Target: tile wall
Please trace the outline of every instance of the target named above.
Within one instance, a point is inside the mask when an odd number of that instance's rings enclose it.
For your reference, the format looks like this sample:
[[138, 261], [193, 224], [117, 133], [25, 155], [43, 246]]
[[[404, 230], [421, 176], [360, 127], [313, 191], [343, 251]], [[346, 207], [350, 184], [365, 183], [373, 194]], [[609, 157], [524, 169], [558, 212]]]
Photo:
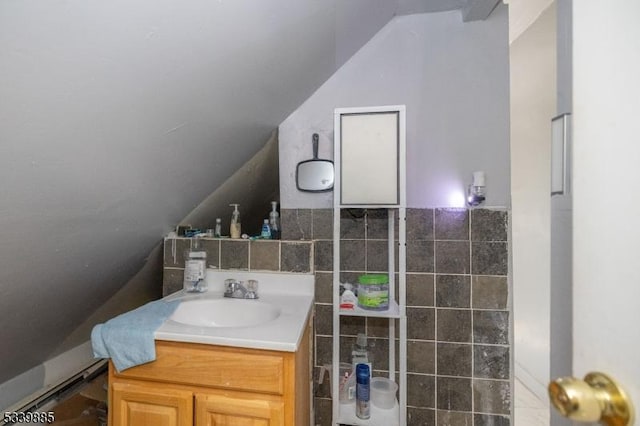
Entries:
[[[198, 240], [207, 253], [207, 266], [221, 269], [251, 271], [272, 271], [298, 273], [310, 273], [313, 269], [313, 245], [311, 241], [300, 241], [258, 240], [254, 241], [244, 240], [216, 239], [203, 238]], [[177, 238], [175, 239], [165, 239], [164, 250], [163, 295], [168, 295], [183, 288], [184, 262], [184, 253], [195, 241], [190, 238]]]
[[[510, 358], [508, 294], [508, 213], [500, 210], [407, 209], [407, 257], [408, 375], [407, 379], [408, 425], [502, 426], [510, 424]], [[332, 361], [332, 210], [328, 209], [282, 210], [283, 238], [290, 240], [315, 240], [314, 259], [316, 279], [315, 369], [317, 378], [319, 367]], [[387, 229], [388, 220], [385, 210], [344, 210], [341, 215], [341, 282], [356, 282], [358, 275], [364, 272], [386, 272], [388, 260]], [[387, 367], [388, 342], [388, 320], [356, 317], [342, 317], [341, 340], [342, 361], [348, 361], [352, 344], [358, 332], [365, 332], [375, 344], [374, 370], [381, 375]], [[328, 385], [315, 386], [316, 425], [329, 425], [331, 420], [331, 403]]]
[[[508, 213], [502, 210], [407, 209], [407, 307], [408, 327], [407, 367], [408, 425], [509, 426], [511, 391], [508, 290]], [[328, 384], [317, 385], [319, 366], [331, 363], [332, 345], [332, 259], [333, 214], [331, 209], [283, 209], [281, 213], [283, 241], [240, 241], [205, 239], [202, 243], [208, 254], [208, 265], [224, 269], [294, 272], [316, 272], [315, 360], [315, 405], [317, 425], [331, 425], [331, 403]], [[388, 259], [387, 230], [388, 219], [385, 210], [343, 210], [341, 217], [341, 282], [355, 282], [362, 272], [386, 272]], [[349, 361], [349, 354], [357, 333], [365, 331], [374, 345], [374, 374], [385, 374], [389, 342], [387, 320], [357, 317], [343, 317], [341, 325], [341, 361]], [[165, 240], [163, 294], [169, 294], [182, 288], [183, 252], [193, 241], [187, 238]]]

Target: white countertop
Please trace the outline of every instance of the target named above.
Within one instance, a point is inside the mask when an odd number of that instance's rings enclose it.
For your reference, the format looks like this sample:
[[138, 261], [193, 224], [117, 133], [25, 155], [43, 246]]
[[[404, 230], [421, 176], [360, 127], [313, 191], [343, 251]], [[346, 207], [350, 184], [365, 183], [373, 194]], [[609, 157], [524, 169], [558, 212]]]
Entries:
[[313, 305], [314, 291], [314, 276], [310, 274], [294, 274], [223, 271], [209, 269], [207, 273], [208, 291], [204, 293], [187, 293], [180, 291], [164, 298], [167, 300], [197, 300], [222, 298], [224, 279], [231, 278], [242, 280], [255, 279], [259, 281], [259, 301], [271, 304], [280, 309], [280, 314], [276, 319], [256, 326], [246, 327], [210, 327], [186, 325], [169, 319], [155, 332], [155, 339], [183, 342], [294, 352], [298, 349]]

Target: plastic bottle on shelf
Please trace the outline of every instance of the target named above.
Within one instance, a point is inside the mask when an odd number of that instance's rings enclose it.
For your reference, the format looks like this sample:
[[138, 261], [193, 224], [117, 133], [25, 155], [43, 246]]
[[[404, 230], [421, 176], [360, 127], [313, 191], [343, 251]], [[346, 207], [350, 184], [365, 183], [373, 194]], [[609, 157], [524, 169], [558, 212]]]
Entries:
[[230, 204], [230, 206], [234, 207], [234, 211], [232, 213], [230, 228], [230, 237], [233, 239], [241, 239], [241, 225], [239, 208], [239, 204]]
[[216, 220], [214, 232], [214, 237], [216, 238], [220, 238], [222, 235], [222, 229], [221, 218], [216, 218]]
[[356, 342], [353, 346], [352, 353], [352, 363], [354, 370], [356, 369], [358, 364], [367, 364], [370, 375], [373, 370], [372, 367], [372, 357], [370, 352], [368, 348], [367, 336], [362, 333], [358, 333], [357, 337]]
[[271, 239], [280, 239], [280, 231], [281, 233], [280, 224], [280, 219], [279, 214], [277, 210], [277, 201], [271, 201], [272, 210], [269, 214], [269, 225], [271, 229]]
[[356, 370], [356, 416], [361, 419], [370, 419], [370, 369], [368, 365], [362, 363], [357, 365]]
[[362, 333], [358, 333], [356, 341], [353, 346], [352, 355], [352, 361], [354, 366], [358, 363], [368, 363], [367, 339], [366, 335]]
[[207, 255], [205, 249], [200, 247], [199, 238], [194, 238], [193, 243], [193, 247], [186, 250], [185, 253], [185, 266], [183, 280], [183, 287], [186, 292], [205, 292], [207, 289], [207, 283], [205, 279], [206, 271], [206, 265]]
[[260, 237], [264, 239], [271, 239], [272, 237], [271, 230], [268, 219], [264, 219], [261, 231]]

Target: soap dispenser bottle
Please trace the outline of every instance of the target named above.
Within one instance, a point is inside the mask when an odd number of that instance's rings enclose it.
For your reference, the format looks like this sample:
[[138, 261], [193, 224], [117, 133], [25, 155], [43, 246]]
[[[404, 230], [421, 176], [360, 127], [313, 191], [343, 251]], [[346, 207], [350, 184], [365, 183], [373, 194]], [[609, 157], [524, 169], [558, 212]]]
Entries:
[[230, 204], [230, 206], [234, 207], [234, 211], [232, 212], [230, 228], [230, 237], [233, 239], [237, 239], [241, 238], [241, 224], [240, 219], [239, 204]]
[[272, 210], [269, 214], [269, 223], [271, 234], [271, 239], [280, 239], [280, 221], [279, 214], [277, 210], [277, 201], [271, 201]]
[[271, 229], [269, 224], [269, 220], [268, 219], [264, 219], [263, 224], [261, 229], [261, 233], [260, 237], [264, 239], [271, 239], [272, 237]]

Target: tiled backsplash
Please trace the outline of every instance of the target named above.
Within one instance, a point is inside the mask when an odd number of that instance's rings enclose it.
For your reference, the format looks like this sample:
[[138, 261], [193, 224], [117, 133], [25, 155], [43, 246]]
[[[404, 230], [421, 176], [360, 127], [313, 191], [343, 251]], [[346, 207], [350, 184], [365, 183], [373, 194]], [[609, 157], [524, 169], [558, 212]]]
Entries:
[[[508, 213], [502, 210], [407, 209], [407, 296], [408, 374], [407, 381], [408, 425], [508, 426], [511, 400], [508, 289]], [[331, 403], [327, 384], [317, 385], [319, 367], [332, 361], [332, 291], [333, 213], [331, 209], [282, 209], [281, 214], [283, 241], [239, 241], [208, 239], [202, 241], [207, 252], [209, 265], [223, 269], [264, 270], [291, 272], [316, 272], [315, 360], [315, 401], [316, 425], [331, 425]], [[341, 217], [341, 281], [354, 283], [362, 272], [386, 272], [388, 260], [387, 229], [387, 210], [343, 210]], [[358, 317], [341, 317], [341, 361], [349, 361], [352, 344], [358, 332], [365, 332], [374, 343], [374, 371], [381, 375], [386, 367], [389, 341], [387, 320]], [[193, 240], [182, 238], [166, 240], [164, 254], [165, 270], [163, 292], [168, 294], [182, 288], [183, 252]]]
[[[407, 209], [407, 297], [408, 373], [407, 382], [408, 426], [427, 425], [510, 425], [510, 358], [508, 294], [507, 280], [508, 270], [508, 215], [506, 211], [483, 209]], [[332, 209], [282, 210], [283, 237], [287, 239], [315, 239], [316, 309], [316, 378], [320, 365], [331, 363], [332, 343]], [[386, 210], [343, 210], [341, 216], [341, 282], [356, 282], [358, 275], [364, 272], [386, 272], [388, 260], [387, 230], [388, 222]], [[388, 320], [357, 317], [341, 317], [341, 361], [348, 361], [352, 344], [358, 332], [364, 332], [375, 342], [374, 367], [380, 375], [387, 366], [388, 343]], [[329, 426], [331, 419], [331, 404], [328, 385], [316, 386], [315, 396], [316, 424]]]
[[[273, 271], [297, 273], [308, 273], [313, 271], [313, 245], [311, 241], [250, 240], [238, 240], [202, 238], [197, 241], [207, 253], [207, 266], [222, 269], [252, 271]], [[164, 256], [163, 295], [168, 295], [183, 288], [184, 260], [184, 252], [196, 241], [191, 238], [177, 238], [175, 239], [165, 239]]]

